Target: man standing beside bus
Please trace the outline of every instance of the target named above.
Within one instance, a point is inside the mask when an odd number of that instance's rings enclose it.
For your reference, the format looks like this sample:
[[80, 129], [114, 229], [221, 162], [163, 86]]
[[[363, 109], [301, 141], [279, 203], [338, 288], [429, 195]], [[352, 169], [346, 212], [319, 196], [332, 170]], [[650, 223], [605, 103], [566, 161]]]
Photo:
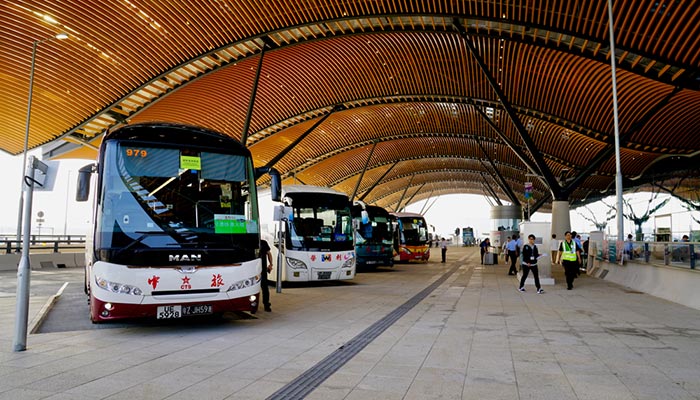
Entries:
[[271, 306], [269, 298], [269, 294], [268, 279], [267, 275], [272, 269], [272, 257], [269, 245], [266, 240], [261, 240], [260, 243], [259, 256], [261, 260], [262, 264], [261, 278], [260, 285], [261, 283], [262, 300], [264, 307], [265, 312], [271, 312]]
[[444, 237], [441, 241], [440, 243], [442, 256], [442, 261], [440, 262], [445, 263], [446, 261], [447, 243]]

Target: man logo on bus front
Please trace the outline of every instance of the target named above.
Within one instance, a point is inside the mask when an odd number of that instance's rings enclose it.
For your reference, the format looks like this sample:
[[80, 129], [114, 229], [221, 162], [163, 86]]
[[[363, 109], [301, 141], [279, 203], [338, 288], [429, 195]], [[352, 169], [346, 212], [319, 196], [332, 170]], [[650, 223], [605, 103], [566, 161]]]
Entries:
[[189, 262], [194, 261], [201, 262], [202, 260], [202, 256], [201, 254], [179, 255], [178, 254], [174, 255], [170, 254], [171, 255], [168, 255], [169, 262]]

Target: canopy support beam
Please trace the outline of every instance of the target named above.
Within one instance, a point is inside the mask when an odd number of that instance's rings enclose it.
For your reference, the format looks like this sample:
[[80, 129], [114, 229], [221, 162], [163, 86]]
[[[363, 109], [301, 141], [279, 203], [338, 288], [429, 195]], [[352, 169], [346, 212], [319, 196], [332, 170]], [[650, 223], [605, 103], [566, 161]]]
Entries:
[[359, 188], [360, 184], [369, 165], [369, 163], [371, 159], [375, 149], [379, 141], [375, 141], [370, 151], [370, 153], [367, 159], [363, 169], [358, 179], [351, 197], [350, 198], [351, 202], [353, 202]]
[[493, 76], [472, 42], [472, 38], [468, 36], [464, 28], [458, 24], [455, 19], [455, 24], [469, 51], [476, 61], [510, 119], [538, 168], [539, 172], [545, 180], [550, 190], [555, 198], [561, 197], [562, 192], [561, 187], [551, 171], [540, 154], [534, 142], [527, 132], [525, 128], [498, 83]]
[[370, 192], [379, 184], [400, 161], [396, 161], [395, 163], [391, 165], [373, 185], [366, 191], [363, 194], [358, 200], [363, 201]]
[[259, 83], [259, 79], [261, 74], [262, 66], [263, 61], [267, 45], [268, 44], [264, 43], [261, 50], [259, 58], [255, 77], [254, 79], [245, 120], [242, 132], [241, 138], [241, 142], [246, 148], [247, 146], [248, 132], [250, 127], [256, 96], [257, 91]]
[[[484, 154], [485, 157], [490, 164], [494, 170], [495, 174], [500, 182], [502, 188], [513, 204], [520, 204], [519, 200], [510, 187], [507, 182], [501, 174], [494, 162], [482, 145], [479, 140], [475, 139], [475, 141]], [[484, 168], [488, 171], [488, 169], [484, 164]]]
[[503, 205], [499, 197], [498, 197], [493, 189], [486, 179], [486, 178], [483, 173], [480, 172], [480, 176], [481, 175], [483, 180], [482, 184], [487, 191], [494, 198], [496, 203], [500, 206]]
[[342, 106], [336, 106], [327, 114], [318, 119], [314, 124], [283, 150], [279, 153], [271, 160], [264, 167], [272, 167], [278, 162], [303, 140], [320, 125], [331, 115], [335, 112], [343, 108]]
[[415, 172], [414, 174], [412, 174], [408, 183], [403, 193], [396, 206], [394, 210], [396, 212], [398, 212], [400, 205], [404, 198], [406, 194], [406, 193], [410, 187], [415, 176]]

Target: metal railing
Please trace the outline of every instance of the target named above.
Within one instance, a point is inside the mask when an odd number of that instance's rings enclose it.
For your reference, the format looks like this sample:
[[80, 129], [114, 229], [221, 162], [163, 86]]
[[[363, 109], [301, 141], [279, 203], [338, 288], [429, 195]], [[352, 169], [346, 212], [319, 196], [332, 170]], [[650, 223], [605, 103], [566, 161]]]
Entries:
[[[696, 269], [696, 264], [699, 257], [700, 259], [700, 243], [696, 242], [631, 242], [625, 241], [622, 253], [623, 261], [626, 262], [632, 261], [638, 263], [644, 263], [669, 266], [681, 268]], [[596, 242], [596, 259], [611, 262], [617, 262], [618, 252], [614, 241]]]
[[[83, 250], [85, 246], [85, 235], [30, 235], [30, 253], [48, 253], [77, 252]], [[17, 241], [15, 235], [0, 235], [0, 254], [9, 254], [21, 252], [22, 241]]]

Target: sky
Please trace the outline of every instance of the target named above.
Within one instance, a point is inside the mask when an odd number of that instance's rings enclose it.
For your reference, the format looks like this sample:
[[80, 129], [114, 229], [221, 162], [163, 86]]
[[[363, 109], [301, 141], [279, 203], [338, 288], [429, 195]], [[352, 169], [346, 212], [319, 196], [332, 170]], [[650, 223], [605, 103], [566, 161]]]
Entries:
[[[60, 160], [55, 185], [52, 192], [35, 192], [32, 214], [32, 232], [44, 234], [85, 234], [88, 229], [91, 202], [75, 202], [75, 190], [77, 178], [77, 170], [92, 160]], [[428, 199], [428, 206], [422, 201], [409, 205], [405, 211], [419, 212], [424, 208], [428, 209], [425, 215], [428, 224], [435, 226], [435, 231], [438, 235], [446, 237], [454, 233], [455, 228], [472, 227], [477, 237], [484, 233], [488, 233], [492, 228], [492, 223], [489, 218], [491, 205], [484, 196], [462, 194], [464, 195], [445, 195], [438, 198], [431, 207], [434, 199]], [[0, 164], [3, 172], [0, 177], [4, 193], [0, 198], [0, 235], [16, 234], [19, 203], [22, 156], [12, 156], [0, 151]], [[657, 215], [671, 215], [657, 220], [653, 216], [643, 227], [643, 231], [649, 234], [653, 232], [655, 223], [661, 226], [671, 226], [676, 237], [693, 230], [700, 230], [700, 225], [690, 217], [690, 214], [680, 201], [673, 199], [666, 206], [658, 211]], [[572, 210], [570, 214], [572, 230], [583, 233], [595, 230], [595, 226], [581, 215], [589, 217], [594, 213], [598, 216], [604, 216], [609, 208], [600, 201], [583, 208]], [[645, 212], [651, 193], [625, 195], [638, 215]], [[532, 217], [532, 221], [541, 222], [551, 222], [551, 213], [535, 212]], [[609, 233], [616, 235], [616, 219], [608, 222]], [[634, 225], [625, 219], [625, 235], [634, 231]], [[39, 210], [44, 213], [44, 221], [39, 228], [36, 221]], [[28, 154], [41, 158], [40, 150], [33, 150]], [[612, 197], [605, 200], [608, 204], [615, 204], [615, 199]], [[700, 220], [700, 213], [694, 212], [695, 219]]]
[[[32, 214], [32, 233], [63, 235], [64, 234], [86, 234], [88, 227], [88, 221], [91, 206], [90, 202], [75, 203], [75, 191], [77, 179], [77, 170], [84, 165], [89, 164], [91, 160], [67, 160], [58, 162], [59, 166], [53, 191], [49, 192], [35, 192], [33, 201]], [[0, 197], [0, 235], [16, 234], [18, 217], [21, 182], [22, 177], [20, 173], [23, 160], [23, 155], [12, 156], [0, 151], [0, 164], [2, 168], [2, 174], [0, 174], [0, 184], [3, 189], [3, 193]], [[37, 222], [39, 210], [43, 212], [44, 221], [40, 227]], [[41, 159], [41, 150], [33, 150], [29, 154]]]

